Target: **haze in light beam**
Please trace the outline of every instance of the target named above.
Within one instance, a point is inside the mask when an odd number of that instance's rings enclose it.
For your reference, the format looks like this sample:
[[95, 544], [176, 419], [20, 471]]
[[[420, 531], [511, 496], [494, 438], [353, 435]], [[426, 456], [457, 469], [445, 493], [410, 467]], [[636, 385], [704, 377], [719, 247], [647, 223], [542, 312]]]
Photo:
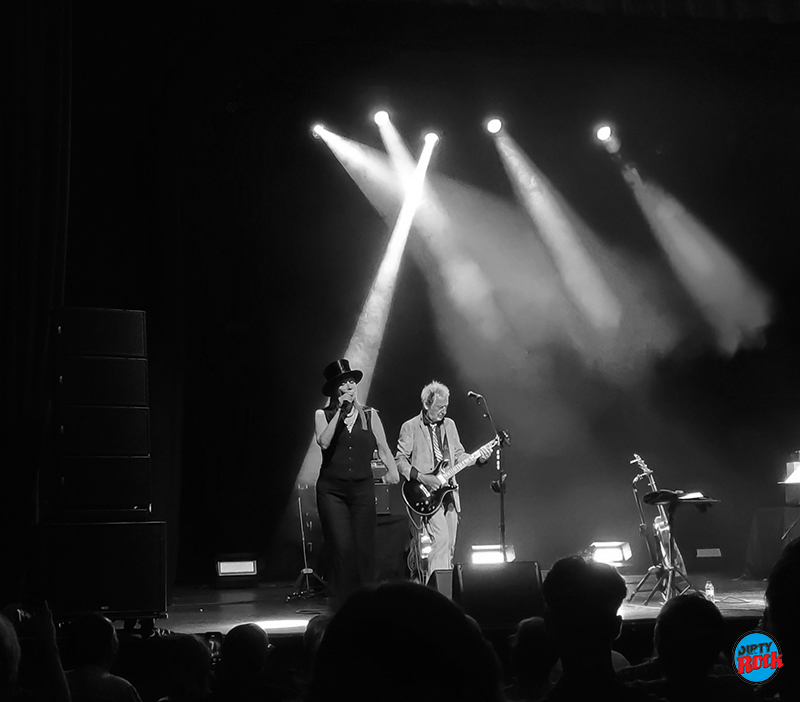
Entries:
[[[383, 259], [370, 289], [347, 348], [342, 357], [348, 359], [353, 367], [361, 370], [364, 374], [359, 386], [359, 395], [362, 402], [366, 402], [381, 346], [396, 285], [397, 276], [410, 229], [421, 198], [426, 175], [436, 141], [427, 140], [414, 172], [411, 183], [392, 231]], [[298, 476], [297, 485], [306, 486], [312, 484], [317, 478], [321, 460], [321, 451], [313, 437]]]
[[[600, 330], [615, 329], [619, 326], [622, 312], [621, 306], [578, 237], [577, 226], [578, 216], [561, 201], [554, 189], [534, 166], [512, 138], [506, 134], [495, 136], [495, 143], [505, 168], [517, 192], [522, 204], [537, 227], [538, 233], [547, 246], [558, 269], [568, 294], [593, 327]], [[579, 224], [580, 229], [586, 229], [585, 225]]]
[[628, 166], [624, 174], [653, 232], [666, 253], [675, 272], [716, 334], [718, 347], [728, 354], [733, 355], [740, 346], [759, 339], [770, 321], [772, 310], [771, 296], [750, 274], [741, 262], [695, 217], [674, 197], [656, 185], [643, 181], [636, 170]]
[[385, 153], [360, 143], [335, 134], [326, 129], [322, 132], [320, 137], [356, 184], [362, 191], [370, 193], [370, 200], [376, 209], [396, 212], [402, 198], [402, 183], [389, 161]]
[[[441, 285], [471, 326], [480, 332], [484, 340], [495, 342], [506, 339], [509, 331], [493, 299], [493, 288], [481, 267], [458, 242], [453, 219], [448, 214], [429, 178], [424, 185], [423, 197], [416, 220], [417, 229], [436, 260], [439, 274], [433, 282]], [[380, 126], [380, 133], [394, 168], [405, 183], [408, 178], [414, 163], [410, 151], [392, 123], [388, 121]], [[500, 354], [514, 354], [514, 345], [502, 344]]]

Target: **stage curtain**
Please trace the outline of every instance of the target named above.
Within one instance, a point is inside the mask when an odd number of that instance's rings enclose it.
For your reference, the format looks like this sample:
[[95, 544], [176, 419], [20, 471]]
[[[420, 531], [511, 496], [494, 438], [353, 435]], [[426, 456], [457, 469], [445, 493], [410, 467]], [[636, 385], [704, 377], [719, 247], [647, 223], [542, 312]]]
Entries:
[[756, 511], [753, 517], [747, 550], [746, 565], [748, 576], [758, 579], [766, 579], [785, 546], [800, 535], [800, 507], [776, 507], [760, 509]]
[[3, 576], [0, 580], [0, 604], [20, 598], [34, 526], [38, 518], [37, 483], [39, 470], [48, 457], [48, 364], [50, 356], [50, 314], [53, 307], [62, 303], [63, 291], [69, 186], [71, 86], [71, 0], [46, 0], [6, 3], [1, 16], [6, 87], [0, 106], [2, 148], [0, 162], [0, 272], [2, 295], [2, 430], [3, 434], [0, 479], [0, 551], [3, 555]]

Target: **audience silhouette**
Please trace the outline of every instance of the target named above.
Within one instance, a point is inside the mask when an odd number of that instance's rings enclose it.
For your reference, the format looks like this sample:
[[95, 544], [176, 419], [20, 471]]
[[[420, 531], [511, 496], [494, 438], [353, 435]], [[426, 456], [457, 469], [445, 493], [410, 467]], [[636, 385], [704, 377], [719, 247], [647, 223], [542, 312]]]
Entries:
[[[10, 617], [0, 613], [0, 701], [12, 700], [16, 702], [46, 700], [50, 702], [70, 702], [70, 695], [60, 658], [53, 618], [47, 602], [41, 602], [31, 614], [11, 605], [4, 610]], [[21, 644], [27, 640], [27, 647]]]
[[[142, 684], [144, 702], [361, 702], [367, 700], [429, 702], [574, 702], [733, 702], [756, 701], [800, 702], [800, 542], [788, 545], [769, 575], [763, 624], [779, 643], [784, 665], [769, 683], [757, 687], [744, 683], [725, 659], [725, 622], [717, 606], [696, 593], [673, 596], [658, 613], [653, 636], [654, 656], [644, 663], [617, 670], [612, 645], [621, 632], [622, 620], [618, 612], [628, 592], [623, 578], [611, 567], [573, 555], [555, 562], [543, 584], [544, 616], [523, 619], [508, 642], [506, 689], [499, 659], [477, 623], [450, 599], [433, 589], [407, 581], [367, 587], [353, 594], [336, 613], [322, 613], [309, 622], [295, 660], [300, 666], [284, 665], [261, 626], [252, 623], [236, 626], [222, 639], [216, 671], [210, 646], [202, 637], [165, 632], [158, 643], [126, 651], [129, 656], [145, 651], [157, 663], [130, 678]], [[111, 672], [120, 649], [113, 622], [100, 614], [82, 614], [66, 628], [71, 646], [64, 658], [75, 662], [66, 675], [61, 667], [52, 615], [46, 605], [32, 615], [21, 613], [14, 621], [0, 614], [0, 702], [141, 702], [139, 691], [127, 680]]]
[[776, 689], [780, 702], [800, 702], [800, 538], [788, 543], [769, 575], [765, 598], [764, 627], [776, 640], [781, 650], [783, 666], [774, 677], [772, 685], [766, 685], [765, 694]]
[[209, 702], [259, 702], [290, 699], [294, 692], [267, 679], [268, 662], [274, 648], [270, 642], [268, 634], [257, 624], [249, 623], [235, 626], [225, 636], [221, 646], [218, 670], [214, 681], [212, 694], [207, 698]]
[[545, 700], [570, 702], [574, 700], [632, 701], [660, 699], [646, 692], [642, 684], [624, 683], [617, 678], [612, 662], [612, 642], [620, 635], [622, 620], [618, 612], [628, 592], [624, 579], [609, 565], [588, 561], [579, 556], [572, 556], [556, 561], [543, 583], [546, 627], [556, 644], [563, 668], [563, 674]]
[[104, 700], [108, 702], [141, 702], [139, 694], [135, 687], [127, 680], [110, 672], [119, 651], [119, 641], [113, 623], [101, 614], [90, 613], [79, 616], [70, 627], [74, 645], [74, 658], [75, 666], [66, 676], [73, 702]]
[[161, 698], [160, 702], [195, 702], [211, 695], [210, 680], [212, 661], [211, 649], [203, 639], [197, 636], [185, 634], [170, 635], [170, 643], [167, 656], [165, 681], [167, 694]]
[[10, 621], [2, 614], [0, 614], [0, 702], [6, 702], [12, 699], [17, 692], [17, 683], [21, 653], [20, 645], [14, 628]]
[[524, 702], [532, 702], [542, 699], [552, 688], [550, 676], [559, 656], [555, 643], [547, 631], [544, 619], [540, 617], [530, 617], [520, 621], [515, 632], [510, 639], [508, 666], [512, 684], [505, 690], [507, 698]]
[[441, 593], [418, 584], [405, 582], [385, 584], [357, 592], [347, 600], [328, 625], [317, 652], [308, 702], [364, 702], [368, 700], [430, 702], [501, 702], [503, 698], [500, 666], [494, 651], [473, 622], [468, 619], [460, 608]]
[[674, 702], [711, 702], [716, 700], [733, 702], [752, 698], [752, 690], [735, 675], [731, 666], [720, 663], [725, 633], [724, 620], [718, 608], [701, 594], [691, 593], [674, 597], [665, 604], [657, 617], [654, 635], [655, 655], [651, 662], [618, 672], [620, 679], [648, 680], [646, 688], [661, 697]]

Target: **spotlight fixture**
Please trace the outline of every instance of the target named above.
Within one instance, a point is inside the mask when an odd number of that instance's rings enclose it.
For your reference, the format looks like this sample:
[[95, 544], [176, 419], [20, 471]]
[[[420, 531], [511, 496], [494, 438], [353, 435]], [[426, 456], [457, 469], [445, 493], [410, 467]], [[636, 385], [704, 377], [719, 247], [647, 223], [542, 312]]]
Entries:
[[588, 558], [593, 561], [615, 566], [621, 565], [632, 558], [632, 551], [629, 543], [621, 541], [614, 541], [612, 542], [593, 542], [587, 551]]
[[235, 554], [219, 554], [216, 559], [216, 576], [214, 582], [215, 588], [238, 587], [248, 587], [257, 586], [259, 581], [258, 562], [256, 554], [250, 553], [237, 553]]
[[608, 125], [602, 125], [597, 128], [596, 135], [597, 139], [603, 142], [608, 141], [612, 136], [612, 128]]
[[388, 113], [384, 110], [379, 110], [374, 114], [373, 118], [376, 124], [380, 126], [385, 125], [389, 123], [389, 117]]
[[318, 139], [321, 138], [322, 134], [325, 129], [322, 124], [315, 124], [311, 131], [313, 137]]
[[615, 154], [620, 150], [621, 146], [620, 142], [610, 125], [604, 123], [597, 126], [595, 130], [595, 138], [602, 144], [609, 154]]
[[485, 126], [488, 132], [492, 134], [497, 134], [502, 128], [502, 123], [500, 119], [496, 118], [493, 118], [488, 120]]
[[439, 140], [439, 136], [436, 133], [430, 132], [425, 135], [424, 139], [426, 143], [436, 144]]
[[489, 545], [471, 545], [470, 561], [474, 564], [493, 564], [514, 561], [516, 557], [515, 548], [511, 545], [506, 545], [505, 550], [505, 559], [503, 553], [503, 546], [500, 544], [493, 544]]

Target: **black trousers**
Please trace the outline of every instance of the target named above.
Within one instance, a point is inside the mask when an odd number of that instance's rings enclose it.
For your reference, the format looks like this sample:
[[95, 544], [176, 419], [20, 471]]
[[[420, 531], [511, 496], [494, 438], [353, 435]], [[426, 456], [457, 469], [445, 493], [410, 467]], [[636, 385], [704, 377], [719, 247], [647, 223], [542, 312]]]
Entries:
[[362, 586], [374, 583], [376, 576], [375, 542], [377, 519], [376, 515], [374, 483], [371, 477], [361, 480], [344, 480], [321, 477], [317, 483], [317, 504], [323, 535], [326, 560], [330, 566], [329, 581], [329, 593], [331, 604], [337, 608], [347, 597]]

